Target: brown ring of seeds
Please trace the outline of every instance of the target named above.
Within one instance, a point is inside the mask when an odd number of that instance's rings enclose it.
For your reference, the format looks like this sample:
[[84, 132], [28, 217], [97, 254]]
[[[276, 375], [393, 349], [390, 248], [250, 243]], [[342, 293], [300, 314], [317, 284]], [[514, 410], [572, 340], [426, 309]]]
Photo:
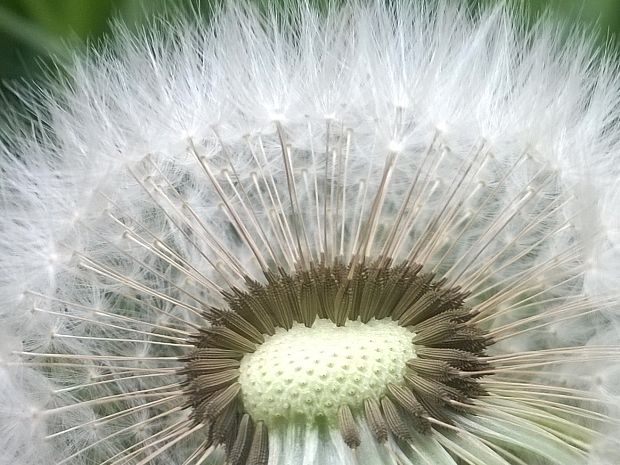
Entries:
[[289, 330], [295, 322], [311, 327], [316, 319], [328, 319], [340, 327], [355, 319], [365, 323], [373, 319], [391, 319], [412, 330], [416, 357], [408, 361], [402, 383], [386, 385], [386, 395], [379, 399], [366, 399], [363, 405], [340, 405], [338, 411], [338, 423], [344, 442], [354, 450], [361, 443], [356, 416], [367, 422], [374, 437], [383, 444], [390, 434], [397, 440], [407, 440], [410, 426], [425, 434], [431, 431], [432, 420], [450, 424], [455, 405], [468, 402], [484, 393], [477, 371], [489, 370], [484, 351], [493, 341], [485, 332], [470, 321], [477, 313], [463, 304], [467, 294], [457, 287], [447, 288], [430, 273], [422, 273], [421, 265], [404, 263], [395, 266], [387, 259], [370, 265], [356, 262], [346, 266], [338, 262], [327, 265], [322, 263], [290, 275], [281, 270], [265, 273], [266, 285], [247, 278], [245, 289], [234, 288], [222, 294], [229, 308], [209, 308], [204, 311], [205, 327], [190, 340], [196, 349], [182, 360], [185, 364], [187, 406], [192, 408], [194, 423], [207, 425], [208, 436], [205, 447], [221, 445], [226, 449], [227, 463], [238, 465], [266, 465], [268, 460], [268, 430], [261, 418], [254, 419], [243, 407], [241, 386], [238, 381], [240, 361], [244, 355], [255, 351], [267, 335], [273, 335], [278, 327]]

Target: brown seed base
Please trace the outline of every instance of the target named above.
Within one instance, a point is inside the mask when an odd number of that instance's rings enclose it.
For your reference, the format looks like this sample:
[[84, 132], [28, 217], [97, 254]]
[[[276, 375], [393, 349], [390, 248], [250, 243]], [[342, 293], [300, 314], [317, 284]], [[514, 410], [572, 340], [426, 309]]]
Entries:
[[295, 322], [311, 327], [317, 318], [328, 319], [340, 327], [352, 320], [391, 319], [412, 330], [417, 358], [409, 360], [401, 385], [389, 384], [382, 399], [366, 399], [363, 405], [341, 405], [338, 414], [338, 422], [344, 442], [353, 449], [362, 443], [355, 416], [364, 417], [378, 443], [384, 443], [390, 434], [398, 440], [409, 440], [411, 426], [422, 432], [430, 432], [432, 423], [451, 423], [452, 414], [463, 404], [484, 393], [475, 372], [490, 369], [484, 359], [484, 350], [493, 342], [483, 330], [470, 323], [475, 312], [463, 304], [467, 294], [458, 288], [447, 288], [442, 281], [434, 281], [434, 275], [421, 272], [421, 265], [405, 263], [397, 265], [384, 261], [376, 264], [354, 263], [347, 266], [337, 262], [330, 265], [314, 264], [291, 275], [278, 271], [265, 273], [266, 285], [247, 278], [246, 289], [233, 288], [224, 294], [228, 309], [209, 308], [204, 311], [206, 326], [190, 341], [196, 348], [190, 356], [184, 359], [188, 405], [197, 424], [207, 424], [207, 444], [225, 446], [227, 462], [233, 465], [266, 465], [268, 460], [268, 431], [263, 421], [253, 418], [243, 409], [242, 388], [238, 381], [240, 360], [264, 342], [264, 335], [273, 335], [278, 327], [290, 329]]

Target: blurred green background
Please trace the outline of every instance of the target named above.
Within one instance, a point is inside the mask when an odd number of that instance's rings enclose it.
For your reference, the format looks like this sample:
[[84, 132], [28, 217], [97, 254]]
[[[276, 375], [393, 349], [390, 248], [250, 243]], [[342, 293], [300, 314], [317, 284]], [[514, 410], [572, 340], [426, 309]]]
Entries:
[[[137, 28], [150, 16], [164, 8], [182, 3], [200, 3], [203, 10], [212, 0], [189, 0], [183, 1], [167, 0], [0, 0], [0, 81], [9, 82], [19, 78], [34, 79], [51, 55], [65, 55], [71, 47], [83, 47], [87, 41], [96, 41], [109, 31], [109, 19], [117, 17]], [[620, 0], [521, 0], [516, 2], [525, 6], [524, 11], [534, 13], [549, 9], [557, 16], [571, 22], [591, 23], [599, 33], [601, 42], [611, 38], [616, 44], [620, 43], [616, 36], [620, 33]], [[469, 0], [472, 4], [485, 3], [495, 3], [500, 0]]]

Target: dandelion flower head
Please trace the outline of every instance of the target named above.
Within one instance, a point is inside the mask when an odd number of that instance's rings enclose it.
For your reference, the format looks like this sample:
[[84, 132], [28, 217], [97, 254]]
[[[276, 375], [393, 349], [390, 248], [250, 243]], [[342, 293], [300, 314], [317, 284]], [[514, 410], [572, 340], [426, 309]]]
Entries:
[[54, 86], [15, 90], [28, 111], [12, 112], [0, 141], [0, 337], [0, 444], [2, 464], [197, 465], [577, 465], [618, 463], [619, 307], [620, 81], [616, 59], [580, 32], [567, 33], [546, 19], [526, 27], [506, 5], [475, 12], [451, 2], [354, 2], [317, 8], [303, 2], [259, 9], [248, 4], [223, 6], [210, 21], [193, 12], [155, 22], [139, 35], [118, 26], [118, 39], [74, 59]]

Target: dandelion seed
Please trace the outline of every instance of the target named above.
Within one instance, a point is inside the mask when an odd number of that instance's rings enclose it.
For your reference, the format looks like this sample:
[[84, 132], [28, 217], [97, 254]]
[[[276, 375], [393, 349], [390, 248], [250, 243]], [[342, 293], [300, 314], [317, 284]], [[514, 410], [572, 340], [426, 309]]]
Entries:
[[356, 2], [319, 11], [305, 4], [259, 13], [248, 5], [223, 7], [209, 26], [196, 19], [163, 21], [138, 38], [121, 29], [119, 43], [75, 61], [65, 82], [48, 93], [19, 91], [33, 118], [20, 124], [17, 114], [2, 137], [1, 315], [0, 440], [4, 463], [136, 465], [156, 464], [305, 465], [496, 465], [617, 463], [618, 394], [614, 377], [619, 371], [616, 206], [619, 174], [618, 81], [615, 62], [575, 34], [559, 46], [560, 33], [545, 21], [527, 31], [505, 7], [476, 13], [442, 2], [433, 6], [402, 1], [389, 6]]

